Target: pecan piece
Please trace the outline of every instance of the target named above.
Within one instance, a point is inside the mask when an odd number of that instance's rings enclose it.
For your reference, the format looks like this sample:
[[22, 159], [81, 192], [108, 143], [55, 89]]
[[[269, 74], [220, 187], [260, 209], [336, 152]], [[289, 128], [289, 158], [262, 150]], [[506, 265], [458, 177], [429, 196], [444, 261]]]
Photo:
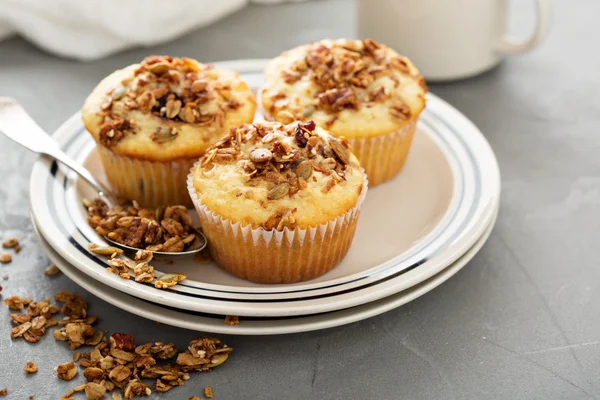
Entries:
[[126, 334], [117, 333], [113, 333], [110, 337], [110, 344], [111, 348], [115, 348], [130, 352], [135, 350], [135, 341], [132, 335]]
[[333, 88], [319, 94], [318, 98], [321, 104], [325, 107], [335, 112], [341, 111], [345, 108], [357, 108], [358, 105], [356, 97], [354, 93], [351, 89], [347, 88]]

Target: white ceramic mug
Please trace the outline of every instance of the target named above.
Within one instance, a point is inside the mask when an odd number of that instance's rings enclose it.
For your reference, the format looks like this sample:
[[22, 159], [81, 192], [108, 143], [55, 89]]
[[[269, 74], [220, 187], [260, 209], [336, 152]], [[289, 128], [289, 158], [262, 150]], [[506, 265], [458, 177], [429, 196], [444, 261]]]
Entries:
[[387, 45], [410, 58], [426, 79], [437, 81], [460, 79], [476, 75], [497, 65], [505, 54], [523, 53], [531, 50], [537, 46], [546, 34], [550, 25], [552, 6], [551, 0], [535, 0], [537, 15], [537, 21], [534, 33], [527, 39], [521, 40], [506, 36], [508, 0], [358, 0], [358, 33], [360, 38], [372, 38]]

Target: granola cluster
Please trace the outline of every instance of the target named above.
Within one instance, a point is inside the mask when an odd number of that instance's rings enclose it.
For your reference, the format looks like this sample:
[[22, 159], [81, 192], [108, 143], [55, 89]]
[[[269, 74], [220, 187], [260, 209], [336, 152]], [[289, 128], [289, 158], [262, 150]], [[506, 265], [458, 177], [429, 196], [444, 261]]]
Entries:
[[[232, 349], [218, 339], [207, 337], [198, 338], [191, 341], [187, 349], [180, 352], [173, 343], [154, 342], [136, 345], [134, 337], [128, 334], [116, 333], [106, 337], [102, 331], [93, 328], [97, 318], [87, 314], [87, 304], [80, 296], [66, 291], [56, 292], [55, 300], [63, 304], [60, 309], [50, 303], [50, 298], [36, 303], [30, 299], [11, 296], [4, 301], [11, 310], [21, 311], [27, 307], [27, 313], [10, 314], [15, 328], [11, 330], [11, 338], [21, 337], [30, 342], [36, 343], [49, 327], [61, 326], [53, 332], [54, 339], [67, 342], [72, 351], [84, 346], [93, 346], [92, 350], [82, 353], [75, 351], [72, 361], [59, 364], [54, 370], [58, 379], [70, 381], [77, 377], [81, 368], [87, 383], [76, 386], [63, 395], [60, 399], [69, 400], [76, 392], [84, 392], [88, 400], [101, 400], [107, 392], [112, 392], [112, 399], [131, 399], [137, 396], [150, 396], [153, 389], [142, 380], [149, 379], [154, 380], [154, 391], [165, 392], [177, 386], [182, 386], [190, 377], [189, 373], [193, 371], [208, 372], [226, 361]], [[26, 373], [36, 373], [39, 369], [35, 362], [29, 360], [23, 368]], [[60, 312], [66, 316], [59, 321], [52, 316]], [[175, 359], [168, 364], [161, 361]], [[118, 391], [113, 392], [117, 388], [122, 390], [123, 396]], [[3, 389], [0, 393], [6, 393], [8, 389]]]
[[[280, 79], [288, 85], [293, 85], [300, 80], [309, 82], [317, 88], [314, 94], [315, 100], [312, 105], [297, 111], [294, 116], [299, 119], [306, 119], [317, 109], [325, 111], [332, 116], [325, 125], [334, 123], [339, 112], [346, 109], [357, 110], [363, 107], [369, 107], [379, 103], [386, 103], [393, 118], [400, 120], [411, 119], [411, 110], [397, 92], [404, 76], [417, 80], [425, 92], [426, 86], [422, 77], [410, 67], [408, 60], [373, 40], [360, 40], [320, 41], [290, 52], [301, 52], [303, 57], [296, 57], [280, 71]], [[275, 119], [280, 120], [279, 112], [283, 109], [288, 112], [294, 108], [294, 103], [284, 91], [271, 93], [272, 98], [267, 110]]]
[[[252, 187], [263, 187], [267, 189], [266, 201], [276, 201], [280, 199], [290, 198], [312, 186], [312, 182], [319, 182], [322, 193], [327, 193], [337, 184], [344, 182], [349, 168], [357, 169], [358, 165], [346, 140], [322, 133], [312, 120], [305, 123], [293, 123], [285, 125], [279, 123], [263, 122], [243, 125], [232, 129], [228, 135], [210, 147], [200, 163], [201, 170], [209, 174], [215, 164], [234, 164], [243, 178], [249, 190], [238, 189], [236, 196], [253, 197]], [[262, 228], [280, 230], [286, 227], [293, 229], [296, 225], [292, 208], [281, 208], [264, 224]]]
[[[107, 147], [112, 147], [128, 134], [136, 134], [136, 121], [127, 117], [128, 111], [135, 110], [175, 122], [200, 125], [217, 124], [222, 125], [228, 110], [235, 110], [243, 104], [233, 97], [231, 83], [224, 79], [209, 65], [200, 64], [188, 58], [177, 58], [166, 56], [150, 56], [143, 60], [130, 76], [121, 81], [121, 85], [111, 89], [106, 95], [100, 106], [100, 114], [103, 119], [99, 134], [100, 142]], [[160, 127], [153, 133], [152, 140], [158, 143], [164, 143], [175, 139], [179, 133], [176, 127]]]
[[88, 223], [95, 229], [98, 234], [125, 245], [140, 249], [144, 249], [152, 251], [181, 252], [189, 248], [197, 237], [192, 228], [192, 221], [188, 214], [186, 206], [178, 205], [163, 206], [153, 209], [140, 207], [135, 200], [131, 206], [115, 206], [109, 209], [107, 205], [100, 199], [89, 200], [85, 199], [82, 203], [88, 212]]
[[15, 327], [9, 332], [12, 339], [22, 338], [28, 342], [35, 343], [39, 341], [41, 337], [45, 335], [47, 329], [54, 326], [58, 325], [59, 321], [53, 316], [61, 310], [54, 305], [50, 303], [50, 299], [45, 299], [39, 302], [34, 301], [30, 298], [21, 298], [18, 296], [12, 296], [5, 299], [5, 303], [12, 311], [23, 311], [26, 307], [26, 313], [13, 313], [9, 315]]

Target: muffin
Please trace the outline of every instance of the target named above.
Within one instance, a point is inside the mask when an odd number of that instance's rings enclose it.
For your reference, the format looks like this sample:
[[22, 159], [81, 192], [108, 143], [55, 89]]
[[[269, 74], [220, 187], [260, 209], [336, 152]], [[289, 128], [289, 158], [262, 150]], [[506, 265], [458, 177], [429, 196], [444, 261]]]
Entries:
[[194, 162], [206, 151], [207, 147], [229, 132], [230, 127], [253, 121], [257, 101], [246, 84], [233, 72], [218, 70], [209, 65], [203, 65], [192, 59], [163, 56], [150, 56], [141, 62], [116, 71], [101, 81], [86, 100], [82, 112], [84, 125], [94, 138], [110, 185], [116, 195], [125, 200], [136, 200], [144, 206], [157, 206], [163, 204], [182, 204], [192, 207], [186, 187], [186, 177]]
[[188, 188], [201, 222], [213, 259], [224, 269], [234, 275], [251, 281], [263, 283], [291, 283], [315, 278], [330, 270], [340, 262], [350, 247], [367, 187], [366, 177], [344, 138], [335, 138], [312, 122], [284, 124], [264, 121], [231, 129], [230, 134], [214, 144], [193, 168], [188, 178]]
[[407, 157], [415, 130], [418, 117], [425, 105], [426, 86], [418, 71], [411, 62], [391, 49], [372, 40], [342, 40], [326, 40], [298, 47], [285, 52], [270, 62], [265, 70], [265, 83], [260, 94], [260, 102], [266, 119], [286, 123], [293, 119], [312, 120], [336, 136], [343, 136], [347, 138], [373, 186], [393, 178], [402, 168]]

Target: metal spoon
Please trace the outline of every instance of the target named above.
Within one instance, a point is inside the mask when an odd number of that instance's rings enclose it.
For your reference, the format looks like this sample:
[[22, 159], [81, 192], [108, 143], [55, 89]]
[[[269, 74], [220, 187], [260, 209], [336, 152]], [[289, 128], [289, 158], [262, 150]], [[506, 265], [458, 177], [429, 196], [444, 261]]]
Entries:
[[[82, 178], [98, 193], [98, 197], [106, 203], [109, 207], [118, 204], [116, 198], [105, 185], [95, 179], [91, 173], [68, 156], [61, 150], [57, 142], [49, 135], [30, 117], [22, 106], [14, 99], [0, 96], [0, 132], [15, 142], [32, 151], [55, 160], [68, 167]], [[188, 251], [180, 252], [152, 252], [156, 255], [172, 257], [177, 256], [186, 256], [197, 253], [206, 247], [207, 243], [206, 237], [197, 229], [192, 228], [197, 237]], [[105, 236], [104, 239], [116, 247], [131, 251], [141, 250], [114, 241]]]

